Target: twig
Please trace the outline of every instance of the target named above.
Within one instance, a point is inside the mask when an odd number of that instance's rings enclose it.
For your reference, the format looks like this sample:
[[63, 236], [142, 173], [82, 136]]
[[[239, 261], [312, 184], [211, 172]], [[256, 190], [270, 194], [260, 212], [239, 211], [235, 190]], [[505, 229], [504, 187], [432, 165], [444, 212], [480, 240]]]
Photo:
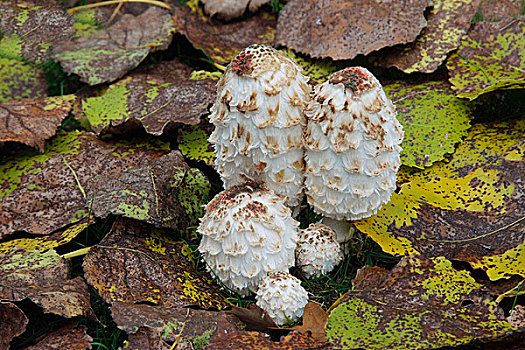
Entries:
[[69, 165], [65, 158], [66, 157], [63, 157], [63, 161], [67, 167], [71, 170], [79, 188], [84, 198], [86, 198], [86, 194], [84, 189], [81, 184], [76, 173], [73, 168]]

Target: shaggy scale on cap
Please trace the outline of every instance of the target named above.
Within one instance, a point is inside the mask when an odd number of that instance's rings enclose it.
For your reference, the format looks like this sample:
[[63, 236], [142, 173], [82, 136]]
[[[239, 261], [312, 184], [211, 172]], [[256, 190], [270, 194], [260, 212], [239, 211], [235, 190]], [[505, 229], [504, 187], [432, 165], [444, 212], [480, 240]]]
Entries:
[[242, 295], [247, 295], [256, 291], [259, 283], [269, 272], [287, 269], [294, 265], [296, 248], [298, 237], [298, 222], [291, 217], [291, 210], [283, 204], [283, 199], [264, 187], [254, 182], [248, 182], [241, 185], [234, 186], [218, 194], [206, 207], [206, 214], [202, 219], [197, 231], [203, 236], [198, 248], [213, 273], [228, 287]]
[[336, 233], [328, 226], [321, 224], [311, 224], [308, 228], [300, 231], [298, 243], [296, 251], [296, 264], [303, 272], [306, 278], [318, 277], [332, 271], [334, 267], [340, 263], [343, 258], [343, 253], [339, 244], [336, 240]]
[[283, 196], [287, 205], [293, 207], [299, 204], [303, 193], [304, 171], [304, 152], [302, 144], [302, 136], [306, 121], [303, 111], [309, 99], [310, 89], [305, 76], [301, 73], [302, 69], [291, 59], [271, 47], [262, 45], [251, 45], [240, 52], [231, 62], [217, 85], [217, 98], [211, 110], [210, 120], [216, 127], [209, 140], [214, 145], [216, 153], [216, 167], [226, 188], [251, 180], [263, 182], [277, 194]]
[[400, 163], [400, 144], [403, 138], [402, 126], [396, 118], [395, 107], [385, 94], [380, 83], [367, 69], [360, 67], [353, 67], [341, 70], [331, 75], [327, 81], [315, 87], [312, 99], [307, 106], [305, 112], [308, 119], [308, 124], [304, 134], [304, 141], [306, 156], [306, 174], [305, 185], [308, 201], [317, 213], [339, 220], [356, 220], [371, 216], [384, 204], [388, 202], [396, 186], [396, 176]]
[[302, 317], [305, 307], [308, 302], [308, 296], [307, 292], [301, 285], [300, 280], [296, 278], [289, 273], [284, 271], [270, 273], [260, 282], [256, 297], [256, 304], [262, 309], [275, 321], [277, 325], [282, 325], [288, 322], [293, 322], [298, 320]]

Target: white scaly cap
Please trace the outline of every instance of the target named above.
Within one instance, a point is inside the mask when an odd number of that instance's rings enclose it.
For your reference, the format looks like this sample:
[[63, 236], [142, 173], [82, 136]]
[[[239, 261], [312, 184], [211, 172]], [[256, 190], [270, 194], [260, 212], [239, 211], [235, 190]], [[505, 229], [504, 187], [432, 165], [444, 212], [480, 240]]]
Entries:
[[259, 283], [269, 272], [287, 269], [295, 264], [295, 250], [298, 238], [298, 222], [291, 217], [291, 210], [283, 204], [283, 199], [261, 185], [254, 182], [248, 182], [241, 185], [234, 186], [218, 194], [206, 207], [206, 213], [202, 219], [197, 231], [203, 236], [198, 249], [211, 270], [226, 286], [242, 295], [247, 295], [256, 291]]
[[290, 58], [269, 46], [255, 44], [243, 49], [231, 62], [217, 85], [217, 98], [211, 110], [210, 120], [216, 127], [209, 140], [214, 145], [216, 153], [216, 167], [226, 188], [251, 180], [266, 183], [269, 189], [284, 197], [286, 205], [293, 207], [299, 204], [303, 194], [304, 170], [304, 152], [302, 144], [302, 136], [306, 121], [304, 109], [309, 99], [310, 89], [300, 67]]
[[298, 320], [302, 317], [305, 307], [308, 302], [308, 296], [307, 292], [301, 285], [301, 281], [289, 273], [284, 271], [279, 271], [270, 273], [260, 282], [256, 297], [256, 304], [262, 309], [274, 320], [277, 325], [282, 325], [288, 322], [293, 322]]
[[400, 165], [400, 144], [403, 138], [402, 126], [396, 118], [395, 107], [385, 94], [381, 84], [367, 69], [360, 67], [350, 67], [332, 74], [327, 81], [315, 87], [312, 99], [307, 106], [305, 112], [308, 122], [304, 137], [306, 157], [306, 172], [305, 187], [308, 200], [316, 212], [337, 220], [356, 220], [374, 215], [383, 204], [387, 203], [396, 187], [396, 175]]

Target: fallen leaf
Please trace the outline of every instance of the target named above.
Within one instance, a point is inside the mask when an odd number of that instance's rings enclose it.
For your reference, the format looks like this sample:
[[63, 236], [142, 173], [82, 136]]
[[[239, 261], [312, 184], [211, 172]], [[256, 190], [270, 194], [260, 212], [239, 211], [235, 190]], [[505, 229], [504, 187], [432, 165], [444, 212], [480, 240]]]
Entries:
[[397, 117], [402, 125], [405, 135], [402, 143], [401, 164], [421, 168], [429, 167], [437, 161], [443, 160], [446, 154], [454, 152], [457, 144], [467, 135], [473, 108], [468, 102], [455, 97], [453, 92], [447, 83], [437, 82], [429, 82], [421, 84], [412, 84], [404, 82], [397, 82], [384, 86], [385, 91], [395, 105], [398, 113]]
[[87, 334], [87, 328], [85, 325], [81, 325], [74, 323], [70, 323], [63, 326], [57, 330], [45, 335], [37, 344], [26, 348], [23, 350], [45, 350], [58, 349], [79, 350], [92, 349], [91, 341], [93, 343], [93, 338]]
[[325, 342], [327, 341], [325, 328], [327, 323], [328, 318], [328, 314], [318, 303], [312, 302], [308, 302], [304, 309], [302, 325], [293, 327], [296, 330], [304, 334], [310, 332], [311, 336], [316, 340]]
[[0, 2], [0, 13], [2, 13], [0, 20], [0, 32], [5, 35], [0, 42], [0, 51], [0, 55], [4, 56], [1, 52], [8, 52], [10, 58], [14, 58], [36, 64], [43, 64], [50, 58], [50, 49], [53, 44], [66, 40], [73, 35], [73, 18], [54, 2], [48, 1], [44, 2], [40, 1], [12, 1], [8, 0]]
[[124, 79], [110, 86], [102, 96], [88, 98], [82, 102], [82, 113], [88, 120], [92, 129], [98, 134], [110, 132], [131, 122], [138, 123], [143, 126], [146, 132], [157, 136], [162, 134], [166, 128], [172, 128], [180, 123], [193, 125], [198, 124], [202, 115], [208, 113], [208, 106], [214, 102], [215, 96], [215, 81], [209, 80], [194, 81], [189, 78], [180, 79], [175, 83], [170, 83], [163, 79], [147, 75], [135, 75]]
[[206, 165], [214, 166], [216, 157], [215, 156], [215, 150], [212, 144], [208, 140], [215, 127], [207, 120], [202, 120], [198, 125], [190, 126], [184, 126], [179, 129], [178, 142], [178, 147], [183, 155], [188, 159], [199, 161], [203, 161]]
[[318, 58], [330, 57], [336, 60], [352, 59], [361, 54], [366, 54], [388, 46], [412, 42], [427, 24], [423, 13], [427, 7], [432, 5], [431, 1], [406, 0], [391, 2], [380, 2], [372, 0], [366, 0], [352, 1], [348, 0], [326, 1], [313, 1], [291, 0], [284, 6], [279, 15], [275, 38], [275, 44], [293, 48], [296, 51]]
[[0, 102], [6, 102], [14, 99], [31, 98], [41, 98], [47, 96], [47, 84], [43, 70], [17, 60], [0, 57]]
[[497, 21], [509, 16], [517, 17], [523, 14], [523, 0], [482, 0], [480, 7], [480, 13], [483, 20], [490, 21]]
[[149, 329], [160, 330], [160, 338], [165, 341], [169, 342], [173, 342], [178, 338], [180, 342], [190, 342], [197, 349], [203, 348], [216, 330], [219, 322], [225, 321], [232, 324], [238, 325], [241, 323], [233, 316], [224, 312], [186, 308], [174, 308], [157, 305], [134, 304], [118, 302], [114, 302], [111, 308], [113, 318], [118, 327], [129, 334], [134, 334], [142, 329]]
[[475, 269], [483, 269], [491, 279], [508, 278], [514, 274], [525, 276], [525, 202], [525, 182], [523, 178], [525, 174], [525, 119], [506, 122], [474, 125], [449, 160], [435, 163], [432, 167], [412, 174], [410, 181], [403, 184], [400, 191], [392, 195], [391, 201], [380, 209], [374, 216], [354, 223], [357, 229], [367, 234], [387, 252], [400, 256], [419, 253], [426, 258], [438, 256], [469, 262]]
[[121, 218], [117, 218], [110, 233], [96, 246], [92, 247], [84, 260], [84, 266], [85, 276], [89, 284], [96, 288], [102, 298], [109, 303], [120, 302], [129, 303], [148, 302], [167, 307], [183, 307], [191, 305], [196, 305], [202, 308], [214, 307], [221, 310], [229, 304], [208, 279], [194, 269], [189, 247], [181, 242], [175, 242], [170, 239], [164, 230], [133, 220]]
[[458, 48], [462, 38], [467, 32], [471, 25], [471, 20], [478, 9], [481, 0], [440, 0], [434, 1], [434, 5], [427, 17], [428, 24], [414, 42], [406, 45], [382, 52], [378, 58], [380, 63], [389, 67], [394, 66], [406, 73], [420, 72], [427, 73], [433, 73], [446, 59], [448, 53]]
[[0, 349], [10, 349], [9, 345], [11, 341], [14, 337], [18, 336], [25, 332], [26, 326], [28, 322], [28, 319], [24, 313], [14, 304], [7, 302], [0, 302]]
[[195, 233], [193, 228], [199, 224], [199, 218], [203, 216], [205, 211], [204, 207], [207, 203], [210, 185], [206, 177], [197, 168], [189, 168], [179, 151], [173, 151], [168, 154], [117, 174], [95, 176], [89, 183], [86, 194], [94, 203], [90, 206], [97, 217], [106, 217], [110, 214], [121, 215], [128, 218], [136, 219], [163, 227], [169, 227], [175, 230], [178, 235], [186, 238]]
[[452, 268], [451, 262], [441, 257], [421, 261], [418, 257], [405, 257], [392, 270], [381, 284], [359, 292], [349, 292], [339, 300], [330, 313], [326, 329], [329, 342], [339, 349], [365, 348], [370, 349], [425, 349], [466, 344], [475, 341], [491, 340], [513, 332], [513, 327], [505, 321], [503, 312], [488, 294], [479, 291], [482, 286], [475, 282], [467, 271], [458, 271]]
[[383, 283], [389, 272], [390, 271], [386, 269], [378, 266], [369, 266], [367, 265], [357, 270], [356, 277], [352, 280], [352, 284], [353, 290], [358, 290], [372, 289]]
[[267, 331], [271, 328], [275, 328], [279, 326], [272, 320], [268, 314], [258, 306], [252, 303], [248, 305], [248, 308], [233, 306], [231, 310], [227, 311], [235, 316], [251, 328], [260, 331]]
[[[164, 341], [161, 337], [162, 333], [162, 329], [153, 328], [147, 327], [142, 327], [135, 333], [128, 335], [128, 339], [124, 341], [122, 349], [131, 350], [173, 350], [169, 344]], [[180, 348], [178, 346], [173, 349], [179, 350]]]
[[211, 17], [216, 15], [220, 18], [226, 20], [230, 20], [239, 17], [243, 15], [246, 9], [254, 13], [258, 8], [266, 3], [270, 2], [270, 0], [200, 0], [204, 5], [205, 10], [207, 14]]
[[46, 140], [55, 135], [56, 129], [67, 116], [76, 98], [75, 95], [66, 95], [64, 96], [43, 98], [37, 99], [22, 99], [5, 102], [0, 104], [0, 142], [11, 141], [20, 142], [39, 149], [41, 153], [44, 153], [44, 144]]
[[167, 11], [154, 6], [137, 16], [126, 14], [117, 22], [107, 29], [101, 29], [87, 36], [76, 37], [71, 40], [59, 43], [53, 47], [53, 58], [59, 62], [66, 72], [78, 74], [81, 80], [91, 85], [116, 80], [138, 65], [151, 51], [165, 49], [171, 41], [173, 26], [172, 18]]
[[479, 22], [474, 25], [466, 38], [464, 38], [457, 52], [451, 55], [447, 62], [447, 68], [450, 76], [449, 80], [458, 97], [465, 98], [472, 100], [485, 93], [501, 89], [516, 89], [525, 87], [525, 43], [522, 39], [525, 34], [525, 16], [517, 18], [506, 18], [499, 22]]
[[298, 332], [293, 331], [286, 336], [281, 337], [280, 342], [272, 342], [266, 334], [257, 332], [240, 330], [225, 321], [218, 323], [218, 327], [205, 350], [221, 350], [225, 349], [240, 350], [259, 350], [263, 349], [268, 350], [325, 350], [333, 349], [331, 345], [325, 342], [318, 342], [309, 335], [304, 335]]
[[91, 178], [99, 174], [113, 174], [132, 167], [146, 160], [158, 157], [169, 152], [168, 146], [160, 141], [142, 142], [138, 140], [130, 141], [106, 142], [100, 140], [90, 133], [76, 131], [68, 133], [60, 132], [46, 144], [46, 154], [36, 154], [30, 150], [15, 150], [5, 157], [0, 165], [0, 239], [20, 230], [36, 234], [47, 234], [87, 216], [92, 198], [85, 198], [85, 187]]
[[511, 312], [510, 316], [506, 318], [508, 322], [514, 327], [518, 329], [525, 329], [525, 307], [521, 305], [516, 305]]
[[177, 32], [185, 36], [195, 48], [202, 50], [215, 62], [224, 65], [229, 63], [241, 50], [250, 45], [255, 43], [272, 45], [276, 23], [275, 15], [271, 13], [263, 12], [256, 16], [249, 17], [246, 20], [227, 24], [213, 22], [203, 13], [198, 0], [190, 0], [183, 5], [177, 4], [174, 9], [174, 20]]
[[335, 72], [346, 67], [339, 63], [335, 63], [330, 59], [326, 59], [322, 60], [302, 57], [298, 55], [291, 49], [286, 50], [281, 50], [281, 52], [294, 60], [303, 70], [303, 74], [309, 78], [311, 84], [317, 83], [321, 83], [327, 80], [330, 75]]

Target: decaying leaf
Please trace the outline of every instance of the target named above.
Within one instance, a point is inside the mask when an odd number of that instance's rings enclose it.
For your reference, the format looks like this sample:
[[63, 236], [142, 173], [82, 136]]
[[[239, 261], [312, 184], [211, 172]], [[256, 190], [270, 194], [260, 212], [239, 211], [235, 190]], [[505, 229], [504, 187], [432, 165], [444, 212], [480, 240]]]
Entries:
[[[124, 341], [123, 349], [130, 350], [171, 350], [171, 346], [161, 338], [163, 332], [162, 328], [156, 328], [142, 327], [135, 333], [128, 335], [128, 340]], [[182, 350], [177, 344], [176, 350]]]
[[478, 9], [481, 0], [437, 0], [427, 17], [428, 21], [428, 25], [423, 30], [415, 42], [406, 45], [381, 54], [379, 60], [387, 66], [394, 66], [407, 73], [418, 72], [429, 73], [433, 72], [445, 61], [447, 54], [459, 46], [462, 38], [467, 32], [471, 24], [471, 20]]
[[454, 152], [456, 144], [467, 134], [467, 130], [470, 126], [472, 107], [465, 101], [455, 97], [448, 84], [440, 82], [431, 82], [420, 84], [411, 84], [403, 82], [397, 82], [383, 86], [385, 91], [395, 105], [398, 113], [397, 118], [403, 126], [405, 134], [402, 145], [401, 160], [403, 165], [421, 168], [427, 167], [440, 160], [444, 159], [445, 154]]
[[24, 332], [28, 323], [28, 319], [24, 313], [15, 305], [11, 303], [5, 302], [0, 302], [0, 349], [9, 349], [9, 345], [11, 341], [14, 337], [18, 336]]
[[0, 43], [0, 50], [2, 57], [6, 53], [16, 59], [30, 62], [36, 64], [41, 64], [45, 62], [49, 59], [51, 46], [56, 43], [66, 40], [73, 35], [73, 18], [55, 3], [51, 1], [14, 1], [8, 0], [0, 2], [0, 32], [5, 35]]
[[489, 296], [479, 291], [482, 286], [476, 283], [467, 271], [458, 271], [452, 268], [451, 262], [441, 257], [425, 260], [412, 257], [403, 258], [380, 285], [358, 292], [349, 292], [337, 302], [330, 314], [327, 325], [327, 339], [338, 349], [352, 349], [356, 348], [377, 349], [425, 349], [466, 344], [476, 340], [481, 341], [501, 337], [513, 331], [513, 327], [505, 321], [503, 312]]
[[178, 142], [178, 146], [182, 154], [189, 159], [198, 161], [202, 161], [208, 165], [213, 166], [215, 162], [215, 151], [213, 145], [208, 140], [215, 127], [207, 120], [203, 120], [200, 124], [193, 126], [185, 126], [179, 129]]
[[293, 327], [294, 329], [302, 333], [310, 332], [311, 335], [315, 340], [327, 342], [326, 335], [326, 331], [325, 327], [327, 323], [328, 317], [328, 313], [322, 309], [321, 305], [317, 303], [313, 302], [309, 302], [304, 309], [303, 320], [302, 325]]
[[167, 127], [172, 127], [180, 123], [194, 125], [200, 122], [200, 117], [208, 112], [208, 107], [215, 100], [215, 82], [209, 79], [196, 81], [187, 78], [179, 80], [175, 83], [170, 83], [163, 79], [148, 75], [136, 75], [124, 79], [110, 86], [103, 96], [88, 98], [82, 102], [82, 111], [94, 131], [99, 134], [114, 130], [118, 127], [131, 122], [140, 123], [148, 133], [155, 135], [161, 135]]
[[206, 348], [208, 350], [221, 350], [225, 349], [248, 350], [258, 350], [262, 349], [269, 350], [328, 350], [333, 349], [331, 345], [325, 342], [318, 342], [310, 336], [308, 334], [304, 335], [294, 330], [286, 336], [281, 337], [280, 342], [273, 342], [263, 333], [241, 330], [234, 327], [225, 321], [220, 321], [218, 327], [209, 344]]
[[0, 102], [6, 102], [13, 99], [30, 98], [39, 98], [47, 96], [47, 85], [43, 70], [17, 60], [0, 57]]
[[516, 305], [512, 311], [509, 317], [507, 317], [507, 321], [513, 326], [516, 328], [521, 329], [525, 329], [525, 307], [521, 305]]
[[168, 154], [117, 174], [95, 176], [90, 182], [87, 189], [87, 198], [93, 201], [91, 207], [96, 216], [103, 217], [113, 214], [140, 220], [163, 227], [169, 227], [175, 230], [179, 236], [186, 237], [195, 232], [190, 228], [198, 225], [198, 219], [204, 215], [204, 206], [208, 201], [208, 194], [210, 185], [206, 177], [197, 169], [191, 168], [185, 163], [179, 151], [173, 151]]
[[230, 20], [239, 17], [243, 15], [246, 9], [254, 13], [258, 8], [266, 3], [270, 2], [270, 0], [200, 0], [204, 4], [206, 13], [210, 16], [216, 15], [220, 18], [226, 20]]
[[70, 323], [63, 326], [57, 330], [45, 335], [37, 344], [25, 348], [25, 350], [45, 350], [58, 349], [79, 350], [92, 349], [91, 343], [94, 339], [87, 334], [87, 328], [85, 325], [81, 325], [74, 323]]
[[241, 323], [233, 316], [224, 312], [194, 309], [188, 308], [173, 308], [157, 305], [153, 306], [151, 305], [114, 302], [111, 308], [113, 318], [119, 328], [125, 331], [129, 334], [133, 334], [145, 328], [157, 330], [161, 331], [160, 337], [163, 341], [174, 342], [178, 337], [180, 342], [188, 341], [197, 349], [203, 348], [209, 341], [211, 337], [216, 330], [219, 322], [225, 321], [229, 323], [238, 325]]
[[457, 52], [451, 55], [447, 62], [451, 84], [458, 97], [473, 99], [484, 93], [500, 89], [513, 89], [525, 87], [525, 42], [523, 38], [525, 34], [525, 16], [517, 18], [506, 18], [499, 22], [479, 22], [474, 25], [466, 38], [464, 38]]
[[137, 16], [127, 14], [106, 30], [101, 29], [86, 36], [76, 37], [69, 41], [63, 41], [53, 47], [53, 58], [59, 61], [66, 72], [78, 74], [81, 80], [91, 85], [112, 81], [121, 77], [130, 70], [134, 68], [152, 51], [166, 48], [171, 41], [173, 26], [172, 18], [167, 11], [154, 6]]
[[283, 45], [313, 57], [322, 58], [329, 57], [337, 60], [354, 58], [359, 54], [366, 54], [386, 47], [413, 41], [427, 24], [424, 15], [425, 8], [432, 5], [431, 1], [408, 0], [388, 2], [380, 2], [373, 0], [361, 0], [313, 1], [291, 0], [285, 6], [279, 15], [275, 41], [276, 45]]
[[239, 307], [233, 305], [231, 309], [227, 311], [234, 315], [243, 322], [251, 329], [262, 331], [267, 331], [271, 328], [277, 328], [277, 325], [265, 311], [255, 304], [250, 303], [247, 308]]
[[497, 21], [509, 16], [517, 17], [523, 14], [523, 5], [524, 5], [522, 0], [482, 0], [481, 3], [480, 13], [483, 20], [490, 21]]
[[69, 133], [60, 132], [46, 144], [46, 154], [35, 154], [30, 150], [15, 151], [5, 158], [0, 167], [0, 239], [21, 230], [37, 234], [46, 234], [87, 216], [90, 204], [90, 198], [86, 198], [85, 190], [88, 180], [99, 174], [113, 174], [135, 166], [145, 160], [158, 157], [169, 152], [167, 145], [161, 142], [146, 143], [138, 141], [103, 142], [90, 133], [74, 131]]
[[379, 243], [384, 250], [395, 255], [421, 254], [425, 257], [442, 256], [469, 262], [473, 267], [485, 270], [491, 279], [507, 278], [515, 274], [525, 275], [525, 179], [525, 119], [506, 122], [487, 124], [477, 124], [470, 129], [466, 137], [448, 162], [439, 162], [427, 169], [412, 174], [411, 181], [403, 184], [399, 193], [394, 193], [391, 200], [375, 216], [355, 222], [356, 227]]
[[274, 14], [264, 12], [257, 16], [253, 16], [243, 21], [224, 24], [212, 22], [203, 12], [199, 5], [199, 0], [190, 0], [183, 5], [175, 6], [174, 20], [176, 28], [176, 32], [185, 35], [195, 48], [203, 50], [214, 62], [221, 64], [228, 64], [241, 50], [250, 45], [255, 43], [271, 45], [274, 38], [276, 19]]
[[5, 102], [0, 104], [0, 142], [11, 141], [20, 142], [39, 149], [41, 153], [44, 153], [44, 146], [45, 140], [55, 135], [57, 128], [68, 114], [76, 98], [75, 95], [65, 95], [67, 96], [52, 97], [37, 99], [22, 99]]
[[109, 303], [120, 302], [128, 303], [149, 302], [166, 307], [183, 307], [191, 305], [196, 305], [202, 308], [214, 307], [220, 309], [230, 305], [219, 292], [217, 288], [212, 286], [209, 281], [194, 269], [191, 258], [191, 251], [188, 246], [181, 242], [175, 242], [169, 239], [165, 231], [137, 221], [121, 218], [117, 218], [110, 233], [103, 239], [99, 245], [92, 248], [84, 260], [84, 270], [87, 281], [98, 290], [99, 294]]
[[390, 271], [386, 269], [378, 266], [370, 266], [366, 265], [357, 271], [356, 276], [352, 281], [353, 290], [359, 290], [370, 289], [374, 288], [383, 283], [385, 279], [389, 272]]

